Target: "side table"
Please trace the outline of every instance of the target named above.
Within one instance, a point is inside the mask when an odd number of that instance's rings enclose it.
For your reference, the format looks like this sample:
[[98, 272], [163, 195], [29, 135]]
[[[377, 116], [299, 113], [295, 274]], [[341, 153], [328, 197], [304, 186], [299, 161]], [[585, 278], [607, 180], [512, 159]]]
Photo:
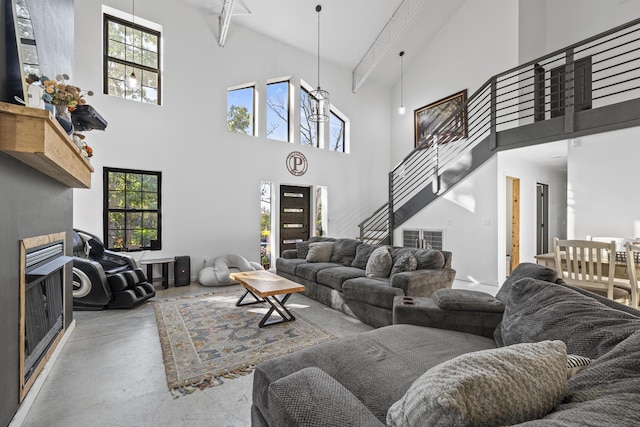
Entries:
[[169, 265], [175, 262], [175, 257], [167, 257], [165, 258], [156, 258], [142, 259], [140, 262], [142, 266], [146, 265], [147, 274], [147, 278], [150, 283], [153, 283], [153, 265], [157, 264], [161, 264], [162, 268], [162, 277], [161, 275], [163, 289], [168, 289], [169, 285]]

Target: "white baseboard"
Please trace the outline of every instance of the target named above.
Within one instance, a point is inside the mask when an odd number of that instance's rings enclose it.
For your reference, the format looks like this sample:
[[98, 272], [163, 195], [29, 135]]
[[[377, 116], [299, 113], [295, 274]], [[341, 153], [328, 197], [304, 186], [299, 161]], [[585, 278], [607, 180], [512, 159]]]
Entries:
[[24, 421], [39, 392], [56, 362], [59, 355], [75, 328], [76, 320], [74, 319], [66, 330], [63, 336], [43, 368], [38, 377], [34, 382], [21, 404], [8, 427], [20, 427]]

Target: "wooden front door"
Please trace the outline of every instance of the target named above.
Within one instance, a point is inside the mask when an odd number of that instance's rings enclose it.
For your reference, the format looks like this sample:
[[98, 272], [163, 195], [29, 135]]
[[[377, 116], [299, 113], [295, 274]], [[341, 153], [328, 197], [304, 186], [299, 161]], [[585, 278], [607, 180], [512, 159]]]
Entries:
[[289, 186], [281, 185], [280, 190], [280, 253], [287, 249], [296, 249], [296, 242], [308, 240], [310, 236], [310, 220], [311, 216], [310, 207], [310, 187]]

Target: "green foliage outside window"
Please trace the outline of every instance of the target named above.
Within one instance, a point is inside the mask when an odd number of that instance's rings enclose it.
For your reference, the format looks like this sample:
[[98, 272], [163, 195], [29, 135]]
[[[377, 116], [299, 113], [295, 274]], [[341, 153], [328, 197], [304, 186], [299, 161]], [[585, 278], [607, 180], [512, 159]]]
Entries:
[[159, 248], [161, 231], [160, 222], [160, 212], [161, 176], [160, 172], [135, 171], [105, 168], [105, 242], [108, 249], [123, 250], [150, 249]]

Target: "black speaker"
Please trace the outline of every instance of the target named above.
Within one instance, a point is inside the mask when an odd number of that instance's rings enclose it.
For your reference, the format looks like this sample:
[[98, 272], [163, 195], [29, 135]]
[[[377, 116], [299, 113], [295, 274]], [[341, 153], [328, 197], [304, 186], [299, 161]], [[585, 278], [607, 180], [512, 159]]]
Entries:
[[190, 277], [190, 256], [176, 256], [174, 264], [174, 283], [176, 287], [189, 285], [191, 280]]

